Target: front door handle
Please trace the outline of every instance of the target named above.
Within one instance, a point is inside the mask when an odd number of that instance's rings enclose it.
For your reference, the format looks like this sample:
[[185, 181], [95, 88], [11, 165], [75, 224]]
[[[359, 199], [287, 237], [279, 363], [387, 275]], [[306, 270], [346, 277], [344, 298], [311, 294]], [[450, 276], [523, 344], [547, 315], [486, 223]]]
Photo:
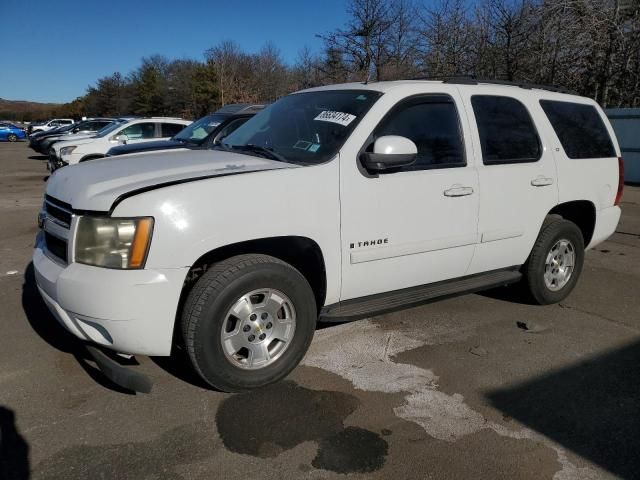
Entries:
[[466, 187], [459, 185], [454, 185], [442, 193], [448, 197], [458, 197], [471, 195], [474, 191], [472, 187]]
[[553, 178], [546, 177], [542, 176], [539, 176], [532, 180], [531, 181], [531, 185], [537, 187], [548, 186], [553, 184], [554, 182]]

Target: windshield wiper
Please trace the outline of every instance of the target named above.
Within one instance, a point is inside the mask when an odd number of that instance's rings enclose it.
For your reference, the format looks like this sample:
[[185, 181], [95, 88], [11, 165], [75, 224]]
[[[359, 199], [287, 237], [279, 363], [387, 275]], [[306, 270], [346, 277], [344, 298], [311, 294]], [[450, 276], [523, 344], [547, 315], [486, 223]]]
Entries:
[[265, 147], [253, 144], [248, 144], [244, 145], [230, 145], [231, 149], [236, 150], [252, 152], [260, 154], [270, 159], [282, 162], [289, 163], [284, 157], [277, 153], [272, 149]]

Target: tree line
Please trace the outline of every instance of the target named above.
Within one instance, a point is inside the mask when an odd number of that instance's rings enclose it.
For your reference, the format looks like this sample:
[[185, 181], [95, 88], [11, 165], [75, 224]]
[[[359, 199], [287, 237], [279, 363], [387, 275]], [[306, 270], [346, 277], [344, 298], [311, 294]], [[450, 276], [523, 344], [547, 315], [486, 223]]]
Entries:
[[168, 115], [196, 118], [225, 104], [271, 102], [292, 91], [320, 85], [349, 81], [378, 81], [420, 77], [435, 78], [460, 75], [561, 86], [595, 99], [604, 107], [636, 107], [640, 105], [640, 0], [438, 0], [424, 3], [420, 0], [348, 0], [347, 5], [348, 19], [344, 25], [330, 32], [317, 34], [323, 46], [318, 53], [304, 47], [292, 64], [285, 63], [276, 45], [268, 42], [258, 53], [247, 53], [232, 41], [224, 41], [204, 52], [203, 60], [169, 59], [159, 54], [143, 58], [139, 67], [125, 76], [119, 72], [97, 80], [82, 97], [60, 107], [55, 114], [67, 116]]

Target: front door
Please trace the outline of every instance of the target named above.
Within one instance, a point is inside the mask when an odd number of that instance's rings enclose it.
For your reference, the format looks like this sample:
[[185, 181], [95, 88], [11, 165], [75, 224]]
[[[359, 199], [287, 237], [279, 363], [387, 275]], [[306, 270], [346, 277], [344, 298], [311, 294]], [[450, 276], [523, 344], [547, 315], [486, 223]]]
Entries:
[[[389, 103], [387, 113], [362, 145], [364, 151], [370, 151], [376, 138], [386, 135], [396, 135], [408, 138], [416, 144], [419, 156], [414, 164], [392, 172], [373, 174], [364, 170], [358, 159], [360, 151], [344, 149], [341, 158], [342, 300], [360, 297], [464, 276], [471, 262], [477, 240], [477, 226], [479, 203], [477, 174], [467, 141], [469, 126], [463, 114], [457, 90], [448, 86], [439, 86], [444, 90], [431, 94], [418, 94]], [[378, 103], [391, 102], [394, 96], [386, 94]]]

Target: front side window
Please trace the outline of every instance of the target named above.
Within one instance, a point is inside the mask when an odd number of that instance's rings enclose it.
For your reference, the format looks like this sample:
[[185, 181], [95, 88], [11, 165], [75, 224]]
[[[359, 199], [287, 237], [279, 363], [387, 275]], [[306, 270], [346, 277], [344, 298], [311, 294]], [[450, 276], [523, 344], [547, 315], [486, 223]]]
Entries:
[[231, 121], [224, 126], [216, 135], [215, 142], [218, 143], [238, 128], [247, 121], [250, 117], [242, 117]]
[[126, 135], [130, 140], [143, 139], [150, 139], [155, 137], [155, 123], [147, 122], [149, 123], [137, 123], [123, 129], [120, 133], [120, 135]]
[[[411, 140], [416, 144], [418, 153], [416, 161], [412, 165], [403, 167], [401, 171], [421, 170], [435, 168], [466, 166], [463, 142], [457, 109], [452, 99], [447, 95], [429, 95], [406, 100], [392, 110], [375, 129], [373, 140], [382, 136], [393, 135], [405, 137]], [[373, 150], [373, 141], [366, 150]]]
[[201, 145], [206, 137], [217, 128], [228, 118], [227, 115], [213, 114], [201, 118], [192, 123], [188, 126], [180, 131], [173, 139], [182, 142], [195, 145]]
[[594, 106], [590, 105], [559, 101], [540, 100], [540, 103], [553, 128], [557, 135], [567, 156], [572, 159], [581, 159], [615, 157], [616, 153], [611, 139], [604, 123]]
[[221, 148], [298, 164], [309, 165], [322, 163], [334, 157], [357, 125], [382, 93], [370, 90], [319, 90], [321, 91], [292, 94], [282, 98], [257, 114], [224, 139]]
[[483, 161], [486, 165], [495, 164], [533, 162], [539, 160], [542, 150], [538, 134], [531, 118], [525, 106], [519, 101], [514, 98], [501, 96], [479, 95], [473, 95], [471, 101], [480, 138]]

